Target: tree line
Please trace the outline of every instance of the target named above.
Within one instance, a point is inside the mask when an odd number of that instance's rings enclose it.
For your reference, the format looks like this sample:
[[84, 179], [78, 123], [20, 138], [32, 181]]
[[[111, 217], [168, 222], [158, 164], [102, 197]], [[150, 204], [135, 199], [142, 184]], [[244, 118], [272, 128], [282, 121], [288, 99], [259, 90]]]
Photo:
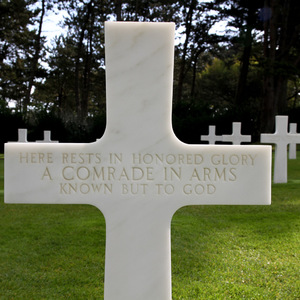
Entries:
[[[173, 104], [173, 124], [175, 132], [181, 140], [191, 143], [200, 143], [199, 134], [207, 134], [207, 126], [213, 124], [230, 133], [232, 121], [242, 121], [245, 133], [258, 137], [260, 132], [271, 132], [274, 128], [275, 114], [288, 114], [294, 123], [300, 120], [299, 98], [300, 86], [300, 21], [300, 0], [209, 0], [205, 1], [193, 0], [165, 1], [151, 0], [111, 1], [99, 0], [1, 0], [0, 7], [0, 94], [1, 138], [4, 142], [15, 137], [16, 127], [25, 126], [29, 128], [32, 139], [39, 134], [42, 129], [52, 129], [55, 137], [62, 141], [91, 141], [99, 138], [105, 127], [105, 87], [104, 22], [108, 20], [150, 22], [174, 22], [176, 26], [176, 36]], [[65, 33], [58, 36], [49, 44], [43, 32], [46, 17], [61, 10], [67, 12], [63, 22]], [[220, 33], [213, 29], [221, 22], [227, 23], [224, 32]]]

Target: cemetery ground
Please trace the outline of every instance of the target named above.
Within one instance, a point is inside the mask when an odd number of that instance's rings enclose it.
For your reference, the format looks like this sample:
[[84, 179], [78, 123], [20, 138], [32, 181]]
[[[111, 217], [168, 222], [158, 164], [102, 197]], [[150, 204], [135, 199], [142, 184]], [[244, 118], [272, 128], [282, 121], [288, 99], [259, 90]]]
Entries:
[[[272, 184], [272, 206], [191, 206], [180, 209], [174, 216], [172, 222], [172, 299], [300, 299], [300, 153], [298, 150], [298, 159], [288, 161], [288, 184]], [[105, 221], [98, 209], [87, 205], [20, 205], [3, 203], [3, 154], [0, 159], [0, 299], [103, 299], [103, 291], [105, 247]]]

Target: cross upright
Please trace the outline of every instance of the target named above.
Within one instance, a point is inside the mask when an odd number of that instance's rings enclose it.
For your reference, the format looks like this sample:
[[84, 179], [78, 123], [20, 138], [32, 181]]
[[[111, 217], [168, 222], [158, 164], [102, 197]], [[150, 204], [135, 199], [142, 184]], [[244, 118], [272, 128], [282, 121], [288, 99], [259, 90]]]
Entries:
[[42, 143], [58, 143], [58, 141], [52, 141], [51, 138], [51, 131], [44, 131], [44, 140], [38, 140], [35, 142]]
[[172, 216], [181, 207], [191, 205], [270, 205], [271, 189], [271, 146], [190, 145], [184, 144], [175, 137], [172, 129], [171, 118], [174, 42], [174, 23], [162, 23], [106, 22], [105, 27], [107, 115], [107, 126], [102, 138], [91, 144], [11, 143], [5, 145], [5, 203], [16, 203], [90, 204], [96, 206], [103, 213], [106, 223], [106, 244], [105, 267], [104, 300], [171, 300], [171, 262], [170, 227]]
[[[297, 158], [296, 143], [290, 143], [289, 146], [289, 159], [295, 159]], [[290, 123], [289, 126], [289, 133], [293, 134], [297, 134], [297, 123]]]
[[275, 144], [274, 172], [273, 179], [274, 183], [287, 183], [287, 145], [291, 143], [300, 143], [300, 134], [294, 134], [288, 132], [288, 116], [276, 116], [275, 123], [276, 128], [274, 134], [261, 134], [261, 143], [268, 143]]
[[216, 141], [223, 141], [223, 137], [221, 136], [217, 136], [215, 130], [216, 132], [216, 127], [214, 125], [210, 125], [209, 127], [209, 131], [208, 135], [202, 135], [201, 137], [201, 141], [208, 141], [210, 145], [211, 144], [215, 144]]
[[251, 136], [249, 135], [242, 135], [241, 132], [241, 123], [239, 122], [233, 122], [232, 127], [232, 134], [230, 135], [223, 135], [223, 142], [230, 142], [234, 145], [239, 145], [243, 142], [251, 142]]
[[27, 140], [27, 129], [21, 129], [23, 128], [19, 129], [18, 130], [18, 142], [23, 143], [29, 142]]

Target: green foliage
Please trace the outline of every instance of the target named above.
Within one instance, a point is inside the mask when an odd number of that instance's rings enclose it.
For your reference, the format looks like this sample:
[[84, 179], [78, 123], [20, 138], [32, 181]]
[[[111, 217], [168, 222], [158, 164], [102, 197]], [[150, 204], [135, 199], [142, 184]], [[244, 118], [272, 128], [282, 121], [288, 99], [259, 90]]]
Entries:
[[207, 66], [199, 75], [199, 99], [202, 99], [213, 106], [221, 107], [225, 108], [229, 108], [234, 105], [236, 86], [238, 78], [239, 70], [239, 64], [235, 62], [228, 64], [226, 62], [216, 58], [213, 60], [212, 64]]
[[28, 119], [24, 121], [23, 117], [21, 113], [13, 113], [9, 108], [3, 108], [0, 111], [0, 142], [1, 144], [0, 153], [4, 151], [4, 143], [11, 141], [18, 141], [18, 128], [26, 128], [28, 131], [28, 141], [30, 142], [43, 139], [43, 131], [47, 130], [51, 130], [51, 139], [54, 140], [67, 143], [72, 142], [83, 143], [94, 142], [102, 136], [104, 132], [106, 124], [106, 119], [105, 112], [92, 117], [89, 117], [81, 123], [74, 120], [65, 120], [56, 113], [55, 112], [39, 111], [29, 115]]
[[[299, 105], [299, 27], [297, 22], [300, 8], [299, 0], [290, 0], [282, 1], [274, 0], [264, 1], [266, 7], [262, 7], [262, 1], [215, 0], [209, 3], [197, 0], [187, 1], [84, 1], [76, 0], [50, 1], [21, 0], [9, 1], [5, 0], [0, 3], [0, 103], [16, 103], [15, 111], [23, 113], [23, 121], [32, 124], [31, 120], [39, 118], [39, 114], [46, 111], [62, 121], [65, 127], [70, 128], [76, 133], [76, 140], [83, 140], [88, 133], [91, 118], [101, 116], [105, 113], [105, 95], [104, 22], [108, 20], [175, 22], [177, 39], [175, 53], [174, 88], [174, 107], [189, 107], [197, 112], [185, 115], [188, 120], [177, 120], [177, 111], [174, 115], [176, 130], [189, 141], [196, 142], [197, 131], [191, 138], [186, 130], [186, 122], [196, 125], [207, 124], [207, 119], [220, 123], [224, 118], [254, 123], [246, 128], [253, 128], [252, 135], [256, 137], [263, 128], [273, 131], [274, 113], [288, 113], [292, 116]], [[67, 14], [63, 22], [66, 32], [45, 47], [45, 36], [39, 34], [44, 15], [56, 13], [62, 8]], [[223, 33], [214, 32], [214, 26], [220, 21], [229, 24]], [[203, 119], [190, 122], [197, 115]], [[271, 32], [275, 39], [263, 38], [268, 36]], [[207, 112], [207, 116], [200, 112], [201, 107]], [[179, 122], [185, 127], [178, 129]]]
[[[173, 299], [255, 299], [298, 299], [300, 292], [299, 286], [300, 276], [299, 272], [300, 264], [299, 256], [300, 250], [300, 188], [299, 181], [300, 160], [298, 151], [298, 160], [289, 160], [288, 166], [289, 174], [287, 184], [272, 184], [272, 206], [191, 206], [180, 209], [174, 216], [172, 222], [172, 271]], [[105, 221], [103, 215], [94, 207], [82, 205], [23, 205], [3, 204], [3, 155], [0, 159], [0, 299], [103, 299], [105, 243]]]
[[17, 141], [18, 139], [18, 129], [21, 128], [25, 128], [26, 126], [21, 114], [20, 113], [12, 114], [11, 115], [10, 111], [5, 109], [5, 110], [0, 111], [0, 153], [4, 153], [4, 143], [8, 142], [9, 141]]

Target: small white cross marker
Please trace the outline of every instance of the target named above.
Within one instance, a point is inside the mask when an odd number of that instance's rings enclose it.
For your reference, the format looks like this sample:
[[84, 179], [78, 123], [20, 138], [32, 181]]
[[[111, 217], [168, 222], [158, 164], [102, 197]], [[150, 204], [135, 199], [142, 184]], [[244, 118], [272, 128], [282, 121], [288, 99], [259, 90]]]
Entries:
[[223, 137], [221, 136], [217, 136], [215, 132], [216, 131], [216, 127], [214, 125], [210, 125], [209, 128], [209, 134], [207, 135], [202, 135], [201, 137], [201, 141], [208, 141], [210, 145], [211, 144], [215, 144], [216, 141], [223, 141]]
[[[290, 143], [289, 146], [289, 159], [296, 159], [297, 155], [296, 149], [297, 144], [295, 143]], [[293, 134], [297, 134], [297, 123], [290, 123], [290, 129], [289, 133]]]
[[274, 172], [273, 179], [274, 183], [287, 183], [287, 145], [291, 143], [300, 143], [300, 134], [296, 134], [288, 133], [288, 116], [277, 116], [275, 121], [276, 125], [275, 134], [261, 134], [261, 143], [268, 143], [275, 144]]
[[35, 142], [40, 143], [58, 143], [58, 141], [52, 141], [51, 138], [51, 131], [44, 131], [44, 140], [38, 140]]
[[27, 129], [18, 129], [18, 142], [21, 143], [25, 143], [29, 142], [27, 140]]
[[233, 122], [232, 129], [232, 134], [230, 135], [223, 135], [223, 142], [230, 142], [234, 145], [239, 145], [243, 142], [251, 142], [251, 136], [249, 135], [242, 135], [241, 132], [241, 123], [239, 122]]

